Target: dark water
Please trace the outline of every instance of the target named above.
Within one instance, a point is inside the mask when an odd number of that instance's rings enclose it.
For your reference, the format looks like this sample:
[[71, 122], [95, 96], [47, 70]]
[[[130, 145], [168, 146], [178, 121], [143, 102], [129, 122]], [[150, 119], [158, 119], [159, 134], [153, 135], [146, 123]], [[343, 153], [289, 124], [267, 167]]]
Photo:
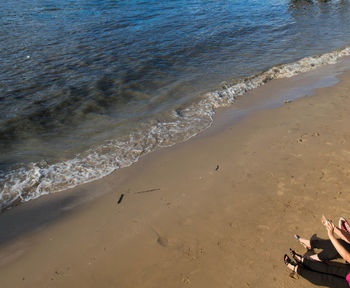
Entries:
[[[142, 153], [151, 151], [158, 146], [173, 144], [194, 134], [207, 125], [208, 117], [205, 107], [188, 123], [188, 119], [194, 113], [192, 104], [206, 96], [205, 92], [217, 90], [221, 82], [249, 76], [280, 64], [293, 62], [306, 56], [324, 53], [349, 45], [350, 40], [350, 1], [189, 1], [117, 1], [87, 0], [83, 1], [53, 0], [49, 1], [3, 0], [0, 4], [0, 175], [0, 202], [10, 202], [18, 196], [24, 199], [29, 199], [44, 193], [52, 192], [100, 177], [135, 161]], [[70, 171], [85, 170], [76, 174], [68, 175]], [[46, 188], [59, 181], [59, 185], [51, 189]], [[100, 174], [92, 171], [102, 170]]]

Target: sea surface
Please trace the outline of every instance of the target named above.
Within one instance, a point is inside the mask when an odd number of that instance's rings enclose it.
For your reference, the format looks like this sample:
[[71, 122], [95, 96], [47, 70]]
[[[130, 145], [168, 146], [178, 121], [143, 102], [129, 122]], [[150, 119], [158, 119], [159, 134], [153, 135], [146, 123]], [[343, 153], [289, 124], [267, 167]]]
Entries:
[[103, 177], [119, 168], [129, 166], [145, 153], [186, 140], [210, 126], [216, 108], [233, 105], [236, 97], [273, 79], [288, 77], [329, 64], [350, 53], [350, 1], [276, 1], [237, 0], [233, 1], [186, 0], [141, 1], [83, 0], [1, 0], [0, 8], [0, 210], [13, 204], [65, 189]]

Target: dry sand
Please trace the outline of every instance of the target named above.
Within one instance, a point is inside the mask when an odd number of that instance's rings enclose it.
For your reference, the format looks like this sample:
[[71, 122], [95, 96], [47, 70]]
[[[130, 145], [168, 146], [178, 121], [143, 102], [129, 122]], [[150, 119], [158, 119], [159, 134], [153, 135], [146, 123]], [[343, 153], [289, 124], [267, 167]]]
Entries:
[[[314, 287], [304, 279], [292, 280], [281, 259], [291, 246], [301, 253], [305, 250], [293, 239], [295, 233], [308, 237], [315, 233], [322, 237], [327, 235], [320, 222], [321, 214], [337, 221], [339, 216], [350, 217], [347, 207], [350, 201], [350, 72], [340, 76], [342, 81], [334, 87], [319, 89], [315, 96], [303, 98], [275, 109], [261, 111], [247, 117], [238, 123], [229, 125], [210, 133], [206, 133], [185, 143], [150, 154], [131, 167], [123, 169], [103, 179], [66, 192], [39, 199], [0, 215], [0, 288], [17, 287], [202, 287]], [[82, 194], [102, 196], [75, 207], [83, 199]], [[117, 204], [121, 194], [125, 197]]]

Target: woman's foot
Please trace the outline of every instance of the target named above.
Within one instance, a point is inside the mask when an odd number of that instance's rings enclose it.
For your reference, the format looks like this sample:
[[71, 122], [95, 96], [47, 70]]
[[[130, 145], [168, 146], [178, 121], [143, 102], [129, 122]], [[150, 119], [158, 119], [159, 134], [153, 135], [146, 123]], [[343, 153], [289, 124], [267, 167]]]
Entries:
[[286, 266], [291, 270], [296, 273], [298, 268], [298, 265], [291, 260], [288, 256], [289, 255], [285, 254], [283, 259]]
[[308, 250], [311, 250], [311, 245], [310, 240], [305, 239], [300, 237], [299, 235], [295, 235], [296, 240], [302, 245], [303, 245], [304, 248]]
[[290, 253], [294, 260], [299, 263], [303, 263], [304, 258], [303, 257], [302, 255], [298, 254], [293, 250], [290, 248]]

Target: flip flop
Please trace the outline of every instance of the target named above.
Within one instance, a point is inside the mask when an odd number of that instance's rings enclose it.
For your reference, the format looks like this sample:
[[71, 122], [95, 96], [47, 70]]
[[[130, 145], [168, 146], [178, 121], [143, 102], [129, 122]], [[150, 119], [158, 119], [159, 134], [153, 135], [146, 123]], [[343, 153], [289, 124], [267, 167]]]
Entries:
[[350, 233], [350, 225], [346, 219], [342, 217], [340, 217], [339, 220], [339, 228], [344, 231]]
[[[290, 253], [294, 260], [299, 263], [302, 263], [303, 256], [299, 254], [297, 254], [294, 250], [290, 248], [289, 251], [290, 249]], [[299, 259], [296, 258], [299, 257]]]

